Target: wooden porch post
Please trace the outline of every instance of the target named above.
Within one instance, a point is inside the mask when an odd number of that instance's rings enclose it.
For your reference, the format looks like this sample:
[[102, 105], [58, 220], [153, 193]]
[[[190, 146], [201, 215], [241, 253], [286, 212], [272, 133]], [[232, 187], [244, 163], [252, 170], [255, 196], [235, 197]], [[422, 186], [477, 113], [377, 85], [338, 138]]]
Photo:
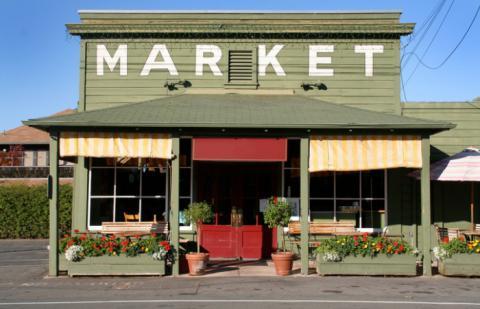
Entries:
[[309, 235], [309, 225], [308, 221], [309, 205], [309, 173], [308, 169], [309, 157], [309, 137], [302, 137], [300, 145], [300, 212], [301, 234], [300, 252], [301, 256], [301, 275], [308, 275], [309, 263], [308, 249]]
[[172, 246], [174, 249], [174, 254], [172, 266], [172, 276], [179, 276], [179, 183], [180, 165], [179, 161], [180, 149], [180, 141], [179, 137], [172, 137], [172, 150], [171, 173], [170, 196], [170, 239]]
[[58, 246], [58, 242], [59, 238], [58, 233], [58, 190], [59, 186], [58, 171], [58, 142], [59, 136], [58, 132], [50, 132], [50, 142], [49, 149], [50, 153], [49, 160], [49, 167], [50, 169], [48, 183], [49, 181], [49, 190], [48, 194], [49, 200], [49, 276], [58, 276], [59, 269]]
[[423, 248], [423, 276], [432, 276], [431, 257], [431, 214], [430, 191], [430, 143], [429, 136], [423, 136], [421, 144], [422, 156], [421, 183], [421, 216]]

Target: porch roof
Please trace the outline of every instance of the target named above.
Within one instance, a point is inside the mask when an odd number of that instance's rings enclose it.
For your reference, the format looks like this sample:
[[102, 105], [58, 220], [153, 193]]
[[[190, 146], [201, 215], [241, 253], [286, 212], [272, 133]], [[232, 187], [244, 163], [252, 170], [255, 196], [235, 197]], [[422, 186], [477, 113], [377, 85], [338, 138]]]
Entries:
[[103, 109], [81, 112], [69, 115], [54, 116], [27, 120], [23, 124], [44, 129], [56, 128], [61, 131], [75, 128], [84, 129], [111, 128], [115, 127], [124, 128], [192, 128], [279, 129], [401, 129], [428, 131], [432, 133], [454, 128], [454, 124], [438, 121], [427, 120], [372, 111], [327, 102], [301, 95], [254, 95], [232, 94], [185, 94], [160, 98], [144, 102]]

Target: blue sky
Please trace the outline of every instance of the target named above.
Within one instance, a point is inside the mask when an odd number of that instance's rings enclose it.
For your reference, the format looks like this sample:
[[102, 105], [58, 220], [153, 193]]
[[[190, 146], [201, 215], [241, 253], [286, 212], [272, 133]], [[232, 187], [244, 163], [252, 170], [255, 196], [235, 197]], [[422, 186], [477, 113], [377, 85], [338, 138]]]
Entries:
[[[68, 35], [65, 29], [65, 24], [79, 22], [77, 9], [147, 9], [170, 10], [342, 10], [399, 9], [403, 11], [402, 22], [417, 22], [417, 27], [423, 24], [434, 8], [442, 0], [406, 0], [402, 1], [390, 0], [326, 0], [318, 1], [244, 0], [240, 1], [186, 0], [179, 1], [139, 0], [0, 0], [0, 35], [1, 39], [0, 58], [0, 130], [9, 129], [19, 125], [22, 120], [48, 115], [60, 110], [75, 107], [78, 99], [79, 57], [79, 39]], [[405, 86], [405, 94], [408, 101], [427, 101], [470, 100], [480, 95], [479, 84], [480, 56], [478, 44], [480, 36], [480, 15], [461, 46], [443, 67], [437, 70], [428, 70], [420, 65]], [[427, 65], [436, 66], [450, 53], [467, 28], [480, 2], [476, 1], [456, 0], [440, 31], [423, 59]], [[417, 54], [422, 55], [429, 43], [452, 0], [447, 0], [437, 19], [416, 50]], [[412, 58], [404, 69], [404, 79], [408, 79], [417, 64], [416, 60]], [[407, 47], [406, 51], [412, 51], [421, 36], [417, 36]]]

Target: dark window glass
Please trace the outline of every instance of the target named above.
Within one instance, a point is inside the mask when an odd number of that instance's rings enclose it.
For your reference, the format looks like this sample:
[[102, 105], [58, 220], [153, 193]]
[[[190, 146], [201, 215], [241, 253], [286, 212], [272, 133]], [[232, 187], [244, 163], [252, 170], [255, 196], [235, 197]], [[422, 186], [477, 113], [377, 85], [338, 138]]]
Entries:
[[333, 172], [319, 172], [317, 173], [310, 173], [310, 197], [319, 198], [334, 198], [334, 179]]
[[384, 170], [374, 170], [370, 171], [366, 171], [362, 172], [362, 198], [382, 198], [385, 196], [384, 183]]
[[287, 197], [300, 197], [300, 171], [298, 170], [288, 170], [288, 169], [284, 171], [285, 182], [284, 183], [284, 195]]
[[114, 192], [114, 168], [92, 168], [91, 173], [91, 195], [95, 196], [100, 195], [113, 196]]
[[334, 217], [334, 201], [332, 200], [310, 200], [310, 217], [312, 221], [332, 221]]
[[142, 196], [154, 196], [158, 195], [165, 196], [166, 194], [166, 171], [162, 173], [160, 169], [156, 168], [147, 168], [143, 173], [142, 169], [143, 176], [142, 183]]
[[180, 184], [179, 182], [180, 189], [180, 196], [190, 196], [190, 185], [191, 179], [190, 175], [191, 171], [190, 169], [189, 169], [184, 168], [180, 169]]
[[113, 158], [91, 158], [92, 162], [92, 166], [98, 166], [100, 167], [111, 166], [113, 167], [115, 163], [115, 159]]
[[362, 201], [362, 227], [371, 228], [379, 228], [383, 227], [385, 222], [384, 201], [382, 200], [369, 200], [367, 201]]
[[116, 201], [116, 211], [115, 218], [116, 222], [121, 222], [125, 221], [125, 216], [124, 214], [134, 215], [138, 215], [139, 213], [139, 199], [137, 198], [117, 198]]
[[180, 139], [180, 166], [183, 167], [190, 167], [191, 165], [192, 146], [192, 140], [190, 139]]
[[337, 198], [355, 198], [360, 196], [359, 188], [360, 186], [359, 180], [360, 174], [359, 172], [336, 172], [336, 194]]
[[285, 161], [285, 167], [292, 167], [299, 168], [300, 166], [300, 140], [288, 140], [287, 161], [286, 163]]
[[190, 204], [190, 199], [188, 198], [180, 198], [180, 207], [179, 218], [180, 226], [187, 226], [187, 225], [184, 213], [185, 209], [187, 209], [189, 204]]
[[153, 221], [154, 219], [154, 215], [156, 215], [156, 220], [165, 222], [166, 221], [166, 217], [167, 215], [165, 211], [165, 200], [164, 198], [156, 199], [158, 198], [154, 199], [143, 198], [142, 201], [142, 213], [141, 215], [142, 221]]
[[94, 198], [95, 199], [91, 199], [90, 210], [90, 225], [95, 226], [101, 225], [103, 221], [104, 222], [113, 222], [113, 198], [104, 199], [103, 197], [98, 199]]
[[140, 180], [140, 170], [137, 168], [117, 168], [117, 187], [116, 196], [139, 196]]

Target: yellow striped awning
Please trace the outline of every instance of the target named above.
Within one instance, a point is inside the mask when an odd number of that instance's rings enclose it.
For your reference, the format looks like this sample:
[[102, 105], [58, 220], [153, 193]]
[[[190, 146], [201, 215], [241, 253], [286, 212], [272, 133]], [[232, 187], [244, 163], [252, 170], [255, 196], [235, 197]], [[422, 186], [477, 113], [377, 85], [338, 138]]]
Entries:
[[326, 171], [354, 171], [380, 169], [405, 167], [412, 168], [422, 168], [421, 137], [417, 136], [342, 136], [311, 136], [310, 140], [309, 167], [309, 172]]
[[172, 141], [169, 134], [151, 133], [128, 133], [106, 132], [62, 132], [60, 135], [60, 156], [64, 157], [71, 156], [100, 157], [156, 158], [171, 159], [172, 155]]

